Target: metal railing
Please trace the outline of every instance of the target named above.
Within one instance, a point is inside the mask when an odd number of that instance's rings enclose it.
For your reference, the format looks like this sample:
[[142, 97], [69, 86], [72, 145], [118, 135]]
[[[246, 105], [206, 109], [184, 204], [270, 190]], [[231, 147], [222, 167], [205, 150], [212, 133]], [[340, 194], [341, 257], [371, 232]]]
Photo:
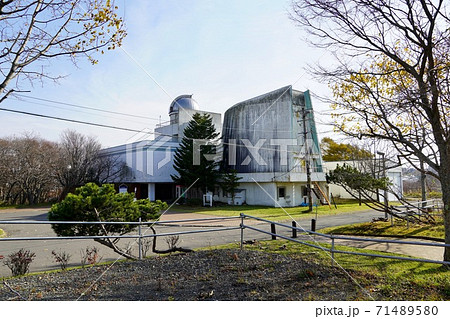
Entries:
[[[214, 217], [191, 219], [141, 222], [143, 221], [136, 222], [94, 221], [26, 221], [22, 220], [4, 221], [0, 221], [0, 225], [24, 225], [28, 224], [37, 225], [53, 225], [71, 224], [84, 225], [137, 225], [137, 234], [133, 235], [130, 234], [118, 235], [74, 236], [48, 236], [26, 237], [8, 237], [0, 238], [0, 242], [22, 241], [67, 240], [106, 239], [115, 239], [119, 238], [128, 239], [136, 239], [137, 241], [140, 260], [142, 256], [142, 239], [148, 238], [170, 236], [192, 234], [198, 233], [217, 232], [241, 229], [241, 226], [232, 226], [226, 227], [218, 225], [212, 225], [207, 229], [202, 229], [174, 232], [170, 232], [155, 234], [147, 234], [146, 232], [142, 232], [142, 227], [164, 226], [168, 226], [172, 224], [178, 224], [177, 227], [184, 223], [220, 221], [226, 220], [239, 219], [239, 216], [235, 216], [231, 217]], [[198, 227], [208, 227], [204, 225], [195, 225]], [[184, 225], [187, 227], [192, 225]]]
[[[442, 215], [443, 208], [443, 204], [442, 200], [438, 199], [430, 199], [432, 200], [419, 201], [406, 203], [403, 205], [394, 206], [396, 210], [401, 210], [395, 212], [396, 215], [401, 216], [407, 221], [407, 230], [410, 226], [410, 222], [414, 222], [414, 218], [418, 218], [420, 220], [422, 217], [426, 219], [429, 217], [438, 216]], [[393, 217], [391, 214], [391, 225], [393, 225]]]
[[[337, 240], [345, 240], [354, 241], [392, 244], [425, 246], [432, 247], [450, 247], [450, 244], [409, 241], [405, 241], [371, 238], [354, 237], [326, 234], [310, 231], [295, 226], [295, 221], [293, 226], [280, 223], [248, 215], [241, 214], [241, 249], [243, 248], [244, 238], [244, 229], [248, 229], [266, 234], [271, 235], [273, 240], [277, 237], [311, 247], [316, 248], [329, 253], [334, 265], [335, 260], [334, 256], [336, 253], [341, 254], [347, 254], [371, 257], [376, 257], [400, 260], [450, 265], [450, 262], [418, 258], [400, 256], [376, 254], [352, 251], [338, 250], [334, 247]], [[314, 238], [312, 238], [313, 243], [303, 240], [296, 239], [298, 232], [316, 236], [330, 240], [330, 248], [319, 245], [318, 241]], [[271, 225], [271, 231], [266, 231], [249, 225], [245, 225], [244, 221], [246, 218], [260, 221]], [[276, 233], [274, 225], [289, 229], [292, 231], [293, 236], [291, 237], [286, 236]]]
[[[78, 224], [91, 225], [100, 224], [107, 225], [120, 224], [137, 225], [137, 234], [97, 236], [70, 236], [10, 237], [0, 238], [0, 242], [17, 241], [56, 240], [74, 240], [120, 238], [136, 239], [139, 251], [139, 258], [141, 257], [142, 245], [142, 239], [157, 237], [204, 233], [236, 230], [240, 229], [240, 244], [242, 249], [244, 246], [244, 233], [245, 229], [254, 231], [272, 236], [272, 239], [279, 238], [322, 250], [329, 253], [334, 265], [334, 254], [347, 254], [371, 257], [375, 257], [420, 262], [450, 265], [450, 262], [409, 257], [340, 250], [336, 249], [335, 245], [337, 240], [347, 240], [351, 241], [407, 245], [412, 245], [434, 247], [450, 247], [448, 244], [411, 241], [404, 241], [373, 238], [352, 237], [320, 233], [313, 231], [308, 231], [303, 228], [297, 227], [294, 221], [292, 226], [278, 222], [270, 221], [265, 219], [244, 214], [240, 214], [240, 216], [226, 217], [214, 217], [191, 219], [159, 221], [153, 222], [108, 222], [94, 221], [90, 222], [72, 221], [0, 221], [0, 225], [23, 224]], [[172, 224], [184, 227], [207, 227], [207, 229], [201, 229], [153, 234], [146, 234], [146, 232], [142, 232], [142, 227], [161, 226], [167, 226]], [[194, 224], [182, 225], [186, 223], [223, 221], [226, 220], [237, 220], [240, 219], [240, 225], [236, 226], [210, 225], [192, 225]], [[330, 248], [321, 246], [318, 241], [314, 238], [310, 241], [298, 239], [296, 233], [303, 233], [309, 236], [311, 235], [319, 237], [330, 241]], [[246, 219], [260, 222], [257, 226], [266, 224], [271, 225], [271, 231], [264, 230], [245, 223]], [[275, 225], [292, 231], [293, 237], [275, 233]]]
[[429, 200], [412, 202], [401, 205], [395, 206], [395, 207], [400, 209], [404, 209], [411, 212], [415, 211], [420, 214], [423, 210], [442, 210], [443, 208], [443, 204], [442, 200], [438, 199], [431, 199]]

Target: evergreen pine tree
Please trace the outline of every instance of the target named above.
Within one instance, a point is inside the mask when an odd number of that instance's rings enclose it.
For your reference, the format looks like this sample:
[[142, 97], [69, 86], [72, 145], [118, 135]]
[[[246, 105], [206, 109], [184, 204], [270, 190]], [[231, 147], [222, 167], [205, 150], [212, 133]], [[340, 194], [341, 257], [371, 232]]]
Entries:
[[222, 179], [221, 186], [225, 193], [228, 194], [228, 192], [231, 196], [233, 205], [234, 205], [234, 201], [236, 190], [239, 186], [239, 180], [243, 179], [242, 178], [237, 176], [237, 171], [233, 169], [227, 171], [222, 174]]
[[[188, 187], [194, 184], [193, 188], [201, 189], [205, 194], [207, 190], [212, 190], [216, 184], [220, 174], [217, 168], [220, 162], [213, 160], [209, 160], [203, 155], [216, 153], [216, 145], [202, 145], [201, 147], [193, 140], [206, 140], [214, 142], [219, 135], [214, 126], [210, 115], [206, 114], [202, 115], [196, 112], [184, 130], [184, 135], [180, 144], [174, 155], [174, 167], [179, 175], [170, 175], [175, 183]], [[199, 165], [194, 165], [194, 152], [200, 152], [200, 160]], [[198, 178], [198, 182], [194, 183]]]

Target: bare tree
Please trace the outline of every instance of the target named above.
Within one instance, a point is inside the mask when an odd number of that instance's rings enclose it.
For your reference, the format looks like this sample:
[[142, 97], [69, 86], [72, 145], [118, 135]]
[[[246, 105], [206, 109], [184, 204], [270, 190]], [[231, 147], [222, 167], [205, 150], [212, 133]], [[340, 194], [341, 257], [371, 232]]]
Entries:
[[[336, 128], [348, 135], [360, 138], [372, 138], [390, 142], [391, 146], [398, 152], [403, 160], [420, 170], [420, 160], [430, 168], [427, 173], [439, 179], [441, 183], [444, 203], [445, 242], [450, 245], [450, 80], [449, 71], [450, 21], [447, 4], [442, 0], [345, 0], [301, 0], [293, 2], [291, 18], [310, 33], [309, 39], [314, 45], [332, 50], [336, 54], [337, 66], [333, 69], [317, 67], [314, 71], [330, 84], [334, 97], [332, 102], [336, 112]], [[450, 261], [450, 248], [445, 248], [444, 260]]]
[[34, 204], [48, 200], [51, 192], [57, 188], [57, 183], [53, 169], [56, 162], [57, 147], [56, 143], [49, 142], [31, 134], [26, 134], [22, 137], [11, 137], [0, 141], [1, 146], [0, 155], [0, 187], [2, 190], [2, 197], [5, 202], [13, 204], [18, 203], [23, 204], [27, 203]]
[[96, 168], [93, 172], [92, 176], [92, 180], [99, 184], [110, 183], [120, 183], [124, 179], [127, 174], [127, 168], [126, 164], [120, 156], [121, 155], [116, 155], [106, 154], [101, 151], [97, 154], [96, 163]]
[[89, 175], [93, 171], [95, 166], [94, 162], [101, 148], [101, 144], [93, 137], [88, 137], [72, 130], [67, 130], [62, 133], [59, 145], [59, 158], [57, 170], [57, 177], [63, 189], [62, 197], [77, 187], [85, 184], [91, 179]]
[[101, 150], [101, 145], [95, 137], [87, 136], [72, 130], [67, 130], [63, 132], [59, 146], [59, 157], [58, 166], [56, 170], [57, 177], [63, 189], [61, 197], [65, 197], [67, 193], [72, 191], [76, 188], [90, 182], [101, 184], [108, 182], [120, 181], [125, 165], [118, 157], [102, 155]]
[[61, 143], [50, 142], [28, 132], [19, 137], [11, 137], [0, 139], [0, 201], [10, 204], [35, 204], [41, 202], [46, 202], [59, 196], [64, 197], [70, 191], [89, 182], [100, 184], [108, 182], [120, 182], [125, 170], [125, 164], [118, 157], [101, 154], [101, 144], [94, 138], [85, 136], [74, 131], [67, 131], [63, 133]]
[[96, 51], [102, 53], [106, 50], [110, 50], [120, 45], [125, 35], [123, 20], [116, 13], [118, 9], [114, 2], [109, 0], [73, 0], [69, 1], [51, 0], [0, 0], [0, 70], [2, 77], [0, 81], [0, 103], [15, 90], [20, 90], [20, 84], [23, 79], [31, 82], [45, 79], [56, 80], [62, 75], [54, 75], [47, 71], [50, 60], [60, 57], [66, 57], [75, 63], [79, 57], [87, 58], [93, 63], [97, 63], [93, 56]]

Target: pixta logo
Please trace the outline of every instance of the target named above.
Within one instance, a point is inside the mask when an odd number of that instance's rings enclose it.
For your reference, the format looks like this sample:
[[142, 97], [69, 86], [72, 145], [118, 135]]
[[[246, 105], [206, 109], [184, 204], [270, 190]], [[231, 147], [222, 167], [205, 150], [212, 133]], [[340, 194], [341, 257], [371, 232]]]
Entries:
[[160, 169], [171, 162], [172, 146], [165, 144], [171, 140], [171, 137], [163, 136], [158, 139], [149, 143], [148, 140], [126, 145], [126, 165], [129, 167], [133, 167], [139, 173], [152, 176]]
[[[210, 161], [222, 160], [222, 154], [217, 150], [222, 150], [223, 146], [227, 148], [227, 159], [228, 165], [235, 165], [246, 166], [255, 161], [257, 165], [262, 166], [269, 165], [264, 158], [272, 160], [275, 152], [278, 153], [279, 162], [281, 166], [287, 166], [289, 155], [296, 160], [305, 160], [309, 159], [320, 158], [320, 152], [315, 142], [311, 139], [306, 140], [306, 143], [301, 143], [296, 139], [258, 139], [255, 143], [247, 139], [231, 139], [226, 142], [201, 139], [193, 139], [193, 165], [200, 165], [201, 156]], [[201, 151], [202, 146], [207, 146], [212, 145], [216, 146], [216, 153], [202, 154]], [[243, 148], [247, 151], [243, 153], [246, 154], [245, 158], [238, 158], [237, 148]]]
[[[222, 151], [225, 146], [228, 151], [226, 157], [228, 165], [233, 165], [246, 166], [253, 163], [259, 166], [269, 165], [267, 161], [273, 161], [276, 156], [280, 166], [288, 166], [291, 159], [298, 164], [302, 161], [320, 158], [320, 152], [312, 139], [307, 140], [305, 143], [296, 139], [258, 139], [255, 143], [248, 139], [231, 139], [226, 142], [220, 140], [192, 139], [192, 157], [193, 165], [200, 165], [202, 156], [209, 161], [221, 161], [223, 156]], [[153, 176], [162, 168], [169, 164], [172, 165], [172, 154], [175, 148], [167, 143], [173, 139], [167, 136], [162, 136], [154, 141], [143, 141], [126, 145], [126, 163], [128, 167], [133, 167], [138, 174]], [[209, 153], [202, 152], [202, 147], [214, 145], [215, 152]], [[237, 150], [244, 148], [244, 152]]]

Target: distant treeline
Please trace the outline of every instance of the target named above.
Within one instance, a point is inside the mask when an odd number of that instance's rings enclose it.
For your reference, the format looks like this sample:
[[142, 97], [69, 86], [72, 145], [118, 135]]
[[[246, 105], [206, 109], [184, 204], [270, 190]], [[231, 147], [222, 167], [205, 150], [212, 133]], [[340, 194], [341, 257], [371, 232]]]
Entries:
[[116, 158], [101, 156], [101, 145], [96, 138], [88, 137], [74, 131], [68, 130], [62, 134], [59, 142], [52, 142], [35, 135], [26, 133], [20, 136], [13, 136], [0, 139], [0, 204], [4, 205], [23, 204], [34, 204], [59, 200], [77, 187], [90, 182], [101, 184], [107, 181], [113, 181], [120, 178], [126, 166]]

